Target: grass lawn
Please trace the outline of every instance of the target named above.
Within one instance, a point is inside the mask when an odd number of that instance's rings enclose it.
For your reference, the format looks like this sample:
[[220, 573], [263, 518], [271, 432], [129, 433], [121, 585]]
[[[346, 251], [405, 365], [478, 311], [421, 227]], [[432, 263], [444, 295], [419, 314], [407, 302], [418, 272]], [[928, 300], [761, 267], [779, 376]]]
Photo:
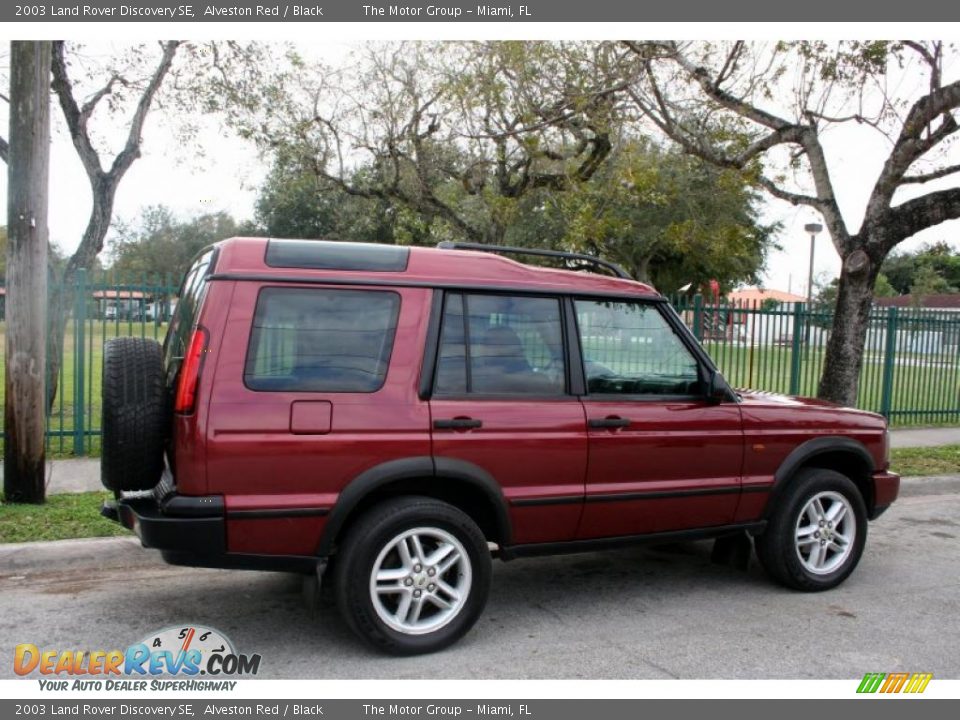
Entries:
[[946, 446], [915, 448], [892, 448], [891, 453], [891, 467], [893, 471], [905, 476], [946, 475], [960, 475], [960, 444]]
[[130, 533], [119, 524], [103, 518], [99, 513], [102, 503], [113, 496], [105, 492], [89, 492], [85, 493], [52, 495], [44, 505], [17, 505], [0, 502], [0, 543], [11, 543], [125, 535]]

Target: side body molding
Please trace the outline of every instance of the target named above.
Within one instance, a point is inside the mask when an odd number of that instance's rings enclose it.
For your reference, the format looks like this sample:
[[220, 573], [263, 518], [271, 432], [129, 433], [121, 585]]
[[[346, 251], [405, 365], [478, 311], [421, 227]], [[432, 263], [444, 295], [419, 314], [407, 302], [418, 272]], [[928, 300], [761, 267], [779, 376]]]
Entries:
[[345, 487], [331, 511], [316, 553], [322, 557], [331, 554], [334, 541], [352, 512], [369, 494], [394, 483], [406, 480], [425, 479], [441, 482], [462, 483], [482, 492], [489, 502], [494, 511], [498, 534], [507, 544], [512, 536], [507, 504], [499, 485], [489, 473], [474, 464], [459, 460], [426, 456], [419, 456], [386, 462], [364, 471]]

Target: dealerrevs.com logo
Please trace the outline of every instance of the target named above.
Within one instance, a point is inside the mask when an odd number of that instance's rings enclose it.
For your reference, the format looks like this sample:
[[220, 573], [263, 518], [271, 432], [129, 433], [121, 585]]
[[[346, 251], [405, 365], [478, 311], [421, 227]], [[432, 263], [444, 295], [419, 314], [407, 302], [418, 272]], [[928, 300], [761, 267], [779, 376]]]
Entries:
[[[41, 690], [116, 690], [120, 691], [167, 690], [232, 690], [237, 683], [221, 677], [254, 676], [259, 672], [261, 655], [237, 653], [231, 641], [222, 633], [212, 628], [192, 625], [170, 627], [149, 635], [123, 650], [80, 650], [41, 649], [36, 644], [24, 643], [16, 646], [14, 656], [14, 672], [21, 677], [37, 673], [43, 676], [59, 676], [57, 679], [40, 679]], [[162, 677], [180, 677], [185, 679], [171, 680]]]

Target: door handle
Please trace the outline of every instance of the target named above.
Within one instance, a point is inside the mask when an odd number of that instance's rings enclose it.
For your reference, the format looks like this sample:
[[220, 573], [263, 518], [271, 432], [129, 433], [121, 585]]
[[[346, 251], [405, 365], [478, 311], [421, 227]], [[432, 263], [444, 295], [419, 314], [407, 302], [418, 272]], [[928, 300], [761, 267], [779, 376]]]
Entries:
[[433, 425], [434, 429], [450, 429], [459, 430], [476, 429], [482, 427], [482, 421], [480, 420], [467, 417], [459, 417], [450, 419], [440, 419], [434, 420]]
[[614, 416], [603, 418], [593, 418], [588, 421], [589, 428], [622, 428], [629, 427], [631, 423], [630, 419]]

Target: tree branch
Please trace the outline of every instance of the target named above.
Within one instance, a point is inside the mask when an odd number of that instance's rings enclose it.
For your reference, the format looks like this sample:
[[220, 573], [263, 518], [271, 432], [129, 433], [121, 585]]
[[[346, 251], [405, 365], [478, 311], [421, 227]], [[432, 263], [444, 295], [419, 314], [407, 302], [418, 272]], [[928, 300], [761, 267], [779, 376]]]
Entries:
[[5, 163], [8, 161], [9, 145], [5, 138], [0, 137], [0, 159]]
[[82, 119], [86, 122], [92, 114], [96, 106], [103, 97], [111, 93], [114, 83], [119, 79], [118, 75], [114, 74], [103, 88], [96, 92], [91, 97], [83, 106], [80, 112]]
[[736, 41], [719, 73], [718, 73], [714, 82], [714, 86], [718, 88], [733, 72], [736, 68], [739, 58], [742, 53], [744, 46], [744, 41]]
[[909, 200], [889, 210], [887, 225], [891, 233], [890, 247], [901, 241], [923, 230], [940, 224], [948, 220], [960, 218], [960, 188], [949, 188]]
[[142, 93], [133, 117], [124, 149], [116, 156], [110, 171], [110, 176], [122, 176], [129, 168], [135, 159], [139, 157], [142, 132], [145, 120], [155, 96], [171, 66], [180, 43], [179, 41], [169, 41], [163, 44], [163, 52], [160, 62], [151, 77], [146, 88]]
[[715, 165], [744, 171], [752, 161], [776, 146], [788, 144], [799, 144], [807, 156], [816, 191], [816, 197], [789, 191], [778, 186], [767, 177], [758, 178], [758, 184], [775, 197], [796, 205], [801, 204], [813, 207], [823, 215], [838, 248], [842, 254], [849, 244], [850, 237], [836, 198], [825, 156], [814, 127], [787, 122], [766, 113], [742, 101], [734, 99], [711, 82], [706, 71], [689, 63], [681, 64], [687, 73], [698, 73], [697, 81], [707, 96], [739, 116], [772, 128], [770, 132], [753, 141], [736, 155], [728, 155], [704, 139], [702, 134], [686, 128], [673, 117], [648, 60], [646, 74], [656, 107], [647, 102], [633, 89], [629, 88], [627, 92], [645, 115], [649, 118], [669, 137], [680, 144], [685, 151]]
[[818, 208], [823, 216], [834, 243], [841, 256], [845, 256], [850, 250], [851, 237], [838, 203], [823, 148], [816, 130], [809, 127], [804, 133], [802, 143], [806, 152], [819, 203]]
[[918, 174], [910, 176], [904, 176], [900, 184], [921, 184], [947, 176], [960, 171], [960, 164], [949, 166], [928, 173]]
[[[894, 146], [874, 186], [868, 205], [868, 213], [882, 213], [890, 204], [897, 188], [912, 164], [960, 128], [952, 113], [960, 104], [960, 80], [935, 90], [919, 99], [911, 106]], [[943, 117], [940, 125], [925, 136], [923, 132], [938, 115]]]
[[[902, 45], [913, 50], [921, 56], [925, 62], [929, 65], [931, 72], [930, 85], [932, 91], [941, 85], [941, 75], [939, 63], [937, 57], [919, 42], [905, 40]], [[939, 55], [939, 49], [935, 52]]]
[[785, 119], [777, 116], [741, 99], [719, 87], [717, 81], [711, 77], [706, 67], [695, 65], [677, 49], [671, 58], [685, 70], [688, 75], [698, 83], [705, 94], [721, 106], [757, 123], [766, 127], [777, 130], [786, 128], [795, 124]]
[[53, 45], [51, 71], [52, 69], [52, 87], [57, 96], [73, 143], [91, 183], [99, 180], [103, 170], [98, 153], [92, 145], [87, 130], [87, 118], [85, 118], [74, 97], [72, 84], [69, 78], [64, 53], [64, 41], [54, 41]]
[[169, 71], [180, 41], [164, 42], [162, 56], [137, 104], [123, 149], [115, 157], [109, 171], [104, 171], [99, 154], [93, 146], [88, 129], [88, 122], [97, 103], [112, 90], [113, 83], [119, 79], [115, 74], [81, 109], [74, 96], [74, 90], [68, 72], [63, 41], [54, 41], [52, 57], [52, 87], [58, 98], [72, 141], [87, 174], [91, 187], [93, 198], [90, 218], [80, 243], [68, 262], [64, 274], [64, 280], [71, 278], [78, 268], [89, 266], [102, 249], [105, 235], [109, 227], [117, 186], [126, 172], [139, 155], [144, 123], [155, 96]]
[[813, 207], [817, 209], [821, 208], [821, 202], [818, 198], [808, 195], [786, 191], [778, 186], [770, 179], [764, 176], [760, 176], [757, 180], [757, 183], [773, 196], [785, 201], [789, 202], [795, 206], [802, 205]]
[[[657, 118], [648, 104], [644, 103], [632, 89], [628, 89], [628, 93], [649, 118], [655, 122], [669, 137], [684, 146], [685, 150], [715, 164], [742, 170], [751, 160], [778, 145], [802, 142], [805, 130], [804, 126], [785, 122], [768, 134], [756, 139], [736, 155], [730, 156], [703, 142], [697, 133], [686, 128], [673, 117], [655, 76], [651, 62], [645, 62], [647, 78], [661, 118]], [[716, 86], [720, 79], [712, 83], [703, 73], [698, 81], [710, 97], [717, 101], [717, 94], [729, 95]], [[748, 107], [740, 101], [735, 107], [727, 107], [738, 115], [745, 117], [738, 108]]]

